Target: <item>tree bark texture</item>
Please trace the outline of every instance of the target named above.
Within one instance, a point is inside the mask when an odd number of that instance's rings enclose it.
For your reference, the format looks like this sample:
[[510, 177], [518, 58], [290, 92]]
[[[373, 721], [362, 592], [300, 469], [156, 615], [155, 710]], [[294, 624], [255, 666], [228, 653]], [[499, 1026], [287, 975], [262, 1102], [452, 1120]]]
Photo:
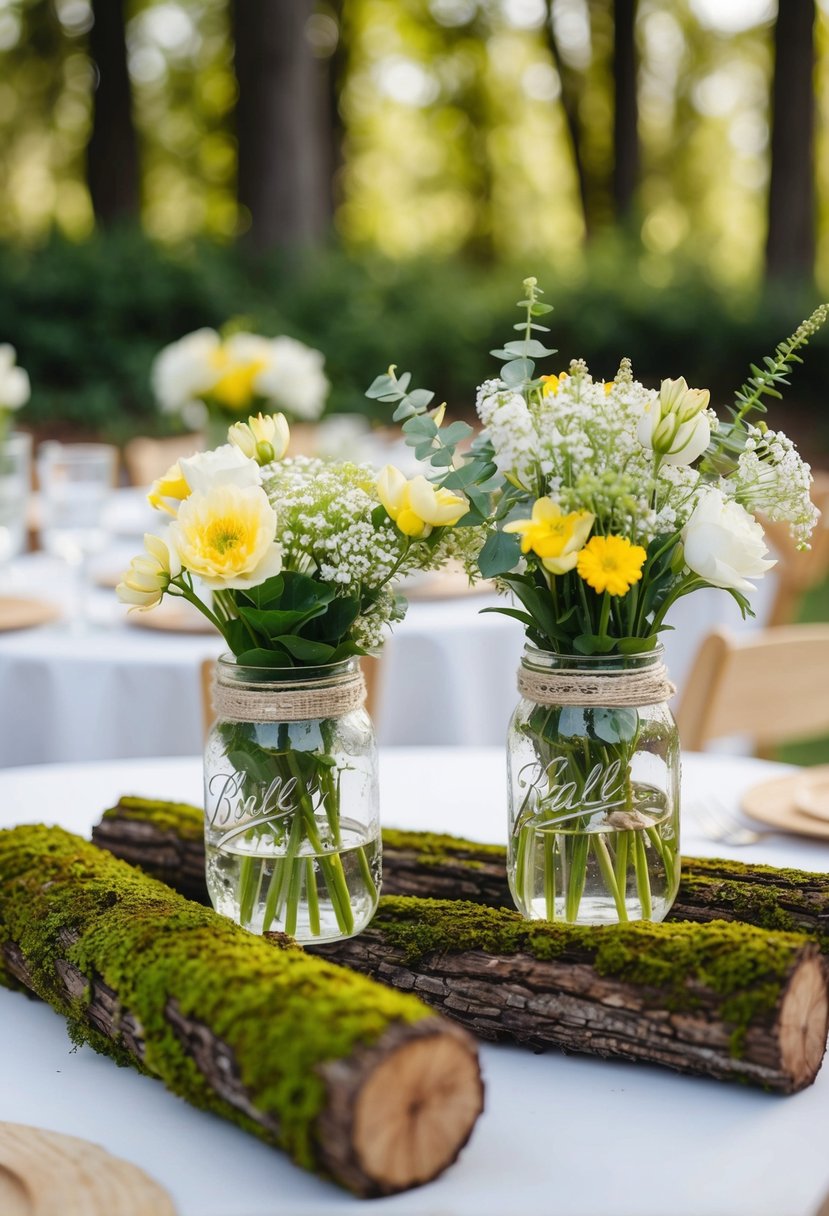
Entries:
[[776, 934], [741, 925], [638, 924], [596, 927], [574, 927], [523, 921], [517, 913], [460, 903], [385, 897], [372, 924], [357, 938], [313, 948], [313, 953], [365, 973], [396, 988], [413, 992], [482, 1038], [664, 1065], [679, 1071], [752, 1084], [789, 1094], [813, 1083], [824, 1054], [829, 1010], [826, 967], [816, 944], [797, 934]]
[[771, 154], [766, 255], [767, 278], [774, 280], [812, 279], [814, 271], [815, 245], [815, 177], [814, 154], [815, 102], [814, 80], [815, 64], [814, 40], [815, 0], [787, 0], [780, 3], [774, 31], [774, 74], [772, 90]]
[[140, 208], [140, 179], [137, 137], [133, 119], [130, 81], [127, 62], [124, 0], [92, 0], [93, 24], [89, 34], [89, 51], [95, 74], [92, 111], [92, 129], [87, 149], [87, 181], [96, 220], [104, 225], [138, 216]]
[[[716, 859], [683, 858], [679, 892], [669, 917], [670, 922], [725, 920], [750, 924], [765, 929], [803, 932], [815, 937], [823, 952], [829, 954], [829, 875]], [[389, 895], [466, 900], [495, 908], [513, 906], [506, 878], [506, 849], [429, 833], [386, 830], [383, 834], [383, 893]], [[93, 829], [93, 842], [155, 876], [193, 900], [208, 902], [204, 878], [203, 812], [194, 806], [124, 797]]]
[[289, 1153], [298, 1164], [364, 1196], [394, 1193], [430, 1180], [451, 1164], [468, 1138], [483, 1104], [476, 1050], [468, 1035], [414, 999], [304, 953], [285, 937], [267, 943], [60, 828], [24, 827], [0, 832], [0, 982], [32, 990], [67, 1018], [74, 1038], [157, 1077], [186, 1100], [220, 1114]]
[[314, 10], [313, 0], [235, 0], [232, 6], [238, 91], [236, 126], [238, 153], [238, 201], [250, 214], [249, 239], [254, 249], [260, 252], [277, 249], [288, 251], [317, 244], [327, 233], [331, 219], [331, 120], [326, 93], [326, 68], [313, 55], [306, 33], [306, 25]]
[[613, 185], [616, 220], [623, 223], [631, 218], [639, 185], [640, 153], [638, 130], [638, 103], [637, 82], [638, 70], [635, 29], [636, 19], [636, 0], [614, 0], [614, 170]]

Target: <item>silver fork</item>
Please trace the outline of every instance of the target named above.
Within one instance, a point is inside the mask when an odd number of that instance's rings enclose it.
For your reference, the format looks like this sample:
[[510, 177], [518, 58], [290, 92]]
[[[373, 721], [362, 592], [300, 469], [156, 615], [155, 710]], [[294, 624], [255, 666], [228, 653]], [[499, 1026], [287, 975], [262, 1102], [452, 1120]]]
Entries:
[[693, 815], [703, 834], [713, 840], [737, 847], [752, 845], [767, 836], [774, 834], [774, 829], [754, 829], [746, 826], [742, 821], [738, 812], [715, 798], [709, 798], [704, 802], [694, 803]]

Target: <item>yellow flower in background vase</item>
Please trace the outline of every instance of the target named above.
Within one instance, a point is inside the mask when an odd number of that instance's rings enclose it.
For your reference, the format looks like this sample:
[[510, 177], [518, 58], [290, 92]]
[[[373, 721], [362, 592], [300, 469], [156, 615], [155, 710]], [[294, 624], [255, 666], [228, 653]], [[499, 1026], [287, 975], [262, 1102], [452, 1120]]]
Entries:
[[181, 564], [174, 549], [169, 546], [163, 538], [150, 534], [144, 534], [145, 553], [132, 559], [129, 567], [116, 587], [116, 593], [119, 600], [135, 609], [146, 610], [155, 606], [160, 602], [170, 583], [181, 571]]
[[554, 574], [562, 574], [576, 566], [577, 557], [589, 534], [595, 519], [594, 515], [585, 511], [563, 513], [558, 505], [546, 496], [536, 500], [533, 505], [531, 518], [515, 520], [505, 525], [504, 532], [521, 535], [521, 553], [533, 552], [541, 559], [545, 569]]
[[580, 552], [577, 561], [577, 572], [598, 594], [606, 592], [612, 595], [625, 596], [633, 584], [641, 579], [643, 566], [647, 556], [645, 549], [620, 536], [594, 536]]
[[205, 585], [214, 590], [257, 586], [280, 572], [282, 565], [282, 548], [275, 540], [277, 516], [262, 487], [221, 484], [204, 493], [195, 491], [182, 505], [175, 523], [169, 526], [170, 539], [184, 568], [200, 578]]
[[423, 539], [431, 533], [433, 527], [455, 525], [470, 509], [466, 498], [443, 488], [437, 489], [421, 474], [409, 480], [394, 466], [388, 465], [382, 471], [375, 485], [380, 501], [401, 532], [413, 539]]
[[229, 427], [228, 434], [228, 441], [236, 447], [248, 458], [254, 460], [260, 465], [266, 465], [284, 457], [290, 441], [290, 430], [285, 416], [280, 413], [263, 416], [261, 412], [256, 416], [249, 417], [247, 422], [238, 422]]
[[271, 341], [257, 335], [240, 332], [231, 335], [209, 354], [209, 364], [216, 377], [209, 391], [211, 398], [229, 412], [240, 413], [248, 409], [256, 396], [260, 394], [258, 377], [270, 365], [272, 358]]

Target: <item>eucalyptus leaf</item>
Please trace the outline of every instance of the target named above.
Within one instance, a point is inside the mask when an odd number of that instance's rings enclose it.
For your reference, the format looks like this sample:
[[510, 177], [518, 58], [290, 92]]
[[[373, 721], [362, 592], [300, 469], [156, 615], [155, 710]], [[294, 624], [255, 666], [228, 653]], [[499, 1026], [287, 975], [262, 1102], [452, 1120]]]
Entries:
[[504, 574], [514, 569], [520, 558], [520, 543], [517, 537], [497, 530], [489, 535], [478, 556], [478, 566], [483, 577], [490, 578]]
[[416, 389], [406, 395], [407, 403], [414, 408], [418, 412], [427, 408], [435, 396], [435, 393], [429, 390], [421, 389]]
[[532, 378], [534, 371], [534, 362], [529, 359], [517, 359], [504, 364], [501, 369], [501, 377], [507, 386], [513, 388], [519, 387], [527, 380]]

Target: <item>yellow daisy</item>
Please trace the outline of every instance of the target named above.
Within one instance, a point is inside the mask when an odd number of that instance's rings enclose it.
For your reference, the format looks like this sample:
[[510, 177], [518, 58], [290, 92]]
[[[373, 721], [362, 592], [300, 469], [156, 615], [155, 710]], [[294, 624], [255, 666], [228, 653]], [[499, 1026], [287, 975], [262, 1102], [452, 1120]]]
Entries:
[[642, 568], [647, 556], [645, 549], [620, 536], [594, 536], [580, 552], [577, 561], [577, 573], [599, 594], [607, 591], [612, 595], [623, 596], [629, 591], [630, 587], [642, 577]]

